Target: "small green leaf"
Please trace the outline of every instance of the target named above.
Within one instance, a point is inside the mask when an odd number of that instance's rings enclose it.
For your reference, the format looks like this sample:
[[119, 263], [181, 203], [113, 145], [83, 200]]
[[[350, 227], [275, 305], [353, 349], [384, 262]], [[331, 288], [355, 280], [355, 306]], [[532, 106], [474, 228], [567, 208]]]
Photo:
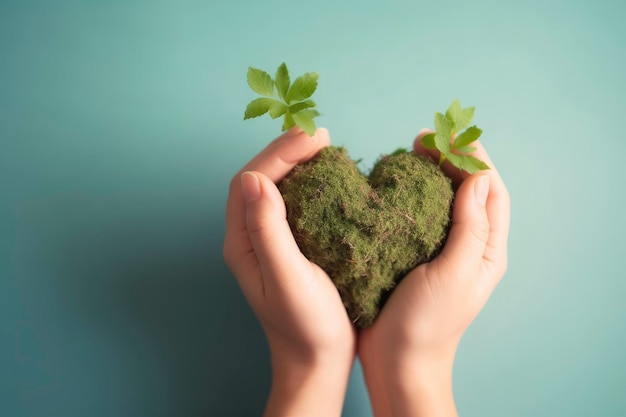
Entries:
[[458, 99], [455, 99], [448, 109], [446, 113], [446, 117], [452, 122], [452, 129], [454, 133], [461, 131], [469, 126], [474, 115], [475, 107], [462, 108], [460, 103]]
[[436, 133], [434, 138], [434, 142], [437, 149], [444, 153], [448, 153], [450, 149], [450, 141], [452, 134], [452, 129], [451, 122], [444, 115], [440, 113], [436, 113], [435, 116], [435, 121], [434, 121]]
[[245, 111], [244, 120], [252, 118], [258, 117], [268, 112], [274, 103], [278, 103], [277, 101], [269, 98], [258, 98], [249, 103]]
[[306, 111], [301, 111], [297, 113], [292, 115], [295, 122], [299, 127], [311, 137], [315, 134], [316, 126], [311, 113]]
[[320, 114], [317, 110], [313, 109], [304, 109], [306, 110], [302, 110], [298, 113], [303, 113], [312, 118], [314, 118], [320, 116]]
[[289, 130], [290, 129], [295, 126], [296, 123], [295, 122], [293, 117], [290, 113], [286, 113], [285, 116], [283, 125], [282, 130], [285, 131]]
[[458, 99], [455, 99], [446, 112], [446, 116], [453, 124], [453, 129], [456, 127], [457, 121], [461, 117], [462, 113], [462, 109], [460, 103]]
[[449, 142], [449, 138], [447, 138], [444, 136], [437, 134], [435, 134], [434, 141], [436, 149], [443, 153], [448, 153], [450, 150]]
[[270, 97], [274, 95], [274, 82], [269, 74], [262, 70], [250, 67], [249, 67], [247, 75], [247, 80], [249, 85], [252, 90], [261, 95]]
[[450, 119], [449, 119], [441, 113], [436, 112], [434, 121], [436, 133], [447, 138], [451, 138], [452, 134], [452, 125]]
[[474, 125], [470, 127], [457, 137], [454, 142], [453, 148], [458, 149], [462, 147], [466, 146], [478, 139], [483, 131]]
[[307, 101], [300, 102], [289, 106], [289, 112], [293, 114], [305, 109], [315, 107], [316, 105], [314, 101], [310, 100], [305, 100]]
[[470, 155], [462, 155], [448, 154], [447, 157], [450, 162], [456, 167], [461, 170], [468, 172], [469, 174], [473, 174], [481, 170], [489, 169], [489, 166], [485, 163]]
[[476, 151], [477, 148], [472, 146], [462, 146], [464, 147], [456, 148], [454, 149], [457, 151], [463, 153], [471, 153], [475, 151]]
[[319, 78], [319, 74], [315, 72], [311, 72], [303, 75], [297, 78], [296, 79], [289, 89], [285, 98], [287, 105], [291, 103], [305, 100], [311, 96], [315, 91], [317, 87], [317, 79]]
[[422, 146], [427, 149], [436, 149], [435, 138], [435, 133], [430, 133], [421, 138], [421, 142]]
[[276, 73], [275, 82], [279, 95], [285, 101], [290, 84], [290, 79], [287, 67], [285, 63], [282, 63], [278, 68]]
[[285, 114], [288, 110], [288, 108], [285, 104], [278, 101], [274, 101], [269, 110], [269, 113], [273, 120]]

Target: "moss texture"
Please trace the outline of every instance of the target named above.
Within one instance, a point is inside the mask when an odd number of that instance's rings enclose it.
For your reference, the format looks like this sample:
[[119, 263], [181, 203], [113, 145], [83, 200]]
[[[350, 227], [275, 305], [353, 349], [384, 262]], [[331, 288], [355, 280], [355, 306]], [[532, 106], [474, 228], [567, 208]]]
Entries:
[[449, 229], [451, 207], [454, 194], [449, 180], [434, 162], [415, 154], [400, 150], [378, 160], [368, 177], [360, 172], [355, 162], [349, 158], [345, 149], [340, 147], [323, 148], [318, 157], [308, 163], [295, 167], [279, 186], [287, 207], [287, 217], [296, 240], [304, 255], [326, 271], [337, 287], [350, 317], [358, 326], [366, 327], [372, 324], [393, 287], [414, 267], [433, 258], [443, 245]]

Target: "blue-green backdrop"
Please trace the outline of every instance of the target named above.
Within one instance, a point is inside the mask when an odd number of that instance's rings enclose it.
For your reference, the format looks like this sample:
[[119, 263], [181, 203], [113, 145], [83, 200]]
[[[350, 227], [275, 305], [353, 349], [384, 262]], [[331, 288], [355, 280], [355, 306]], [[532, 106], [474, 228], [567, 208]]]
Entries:
[[[613, 0], [336, 1], [30, 1], [0, 1], [0, 416], [12, 417], [259, 416], [270, 385], [268, 353], [263, 334], [221, 257], [227, 184], [234, 173], [280, 132], [278, 120], [242, 121], [243, 109], [252, 96], [244, 79], [249, 64], [272, 71], [285, 60], [294, 74], [314, 70], [321, 74], [317, 100], [323, 114], [318, 123], [329, 128], [335, 144], [345, 145], [368, 168], [379, 154], [411, 144], [413, 137], [456, 97], [477, 108], [476, 122], [485, 130], [483, 141], [513, 195], [509, 272], [461, 343], [455, 368], [453, 390], [462, 416], [626, 416], [626, 282], [623, 270], [625, 226], [623, 200], [626, 40], [624, 2]], [[349, 387], [343, 416], [372, 416], [358, 363]]]

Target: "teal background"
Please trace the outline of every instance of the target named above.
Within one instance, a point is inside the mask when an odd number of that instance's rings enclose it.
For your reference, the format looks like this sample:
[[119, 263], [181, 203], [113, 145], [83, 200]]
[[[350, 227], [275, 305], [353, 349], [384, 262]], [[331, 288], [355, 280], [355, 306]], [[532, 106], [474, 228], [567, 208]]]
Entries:
[[[433, 112], [444, 110], [454, 98], [477, 107], [476, 123], [484, 129], [483, 141], [508, 186], [512, 199], [509, 271], [461, 343], [455, 367], [454, 386], [458, 408], [462, 416], [626, 416], [626, 322], [624, 260], [623, 176], [626, 48], [625, 5], [617, 0], [434, 1], [276, 1], [187, 2], [95, 1], [0, 1], [0, 415], [8, 417], [175, 416], [259, 416], [269, 389], [270, 369], [264, 336], [221, 256], [227, 184], [233, 174], [280, 132], [279, 122], [266, 119], [242, 122], [243, 108], [253, 96], [244, 80], [249, 64], [272, 72], [284, 60], [295, 75], [314, 70], [322, 74], [316, 99], [335, 144], [344, 145], [368, 168], [379, 154], [410, 145], [419, 128], [432, 126]], [[343, 416], [372, 416], [358, 363], [353, 372]]]

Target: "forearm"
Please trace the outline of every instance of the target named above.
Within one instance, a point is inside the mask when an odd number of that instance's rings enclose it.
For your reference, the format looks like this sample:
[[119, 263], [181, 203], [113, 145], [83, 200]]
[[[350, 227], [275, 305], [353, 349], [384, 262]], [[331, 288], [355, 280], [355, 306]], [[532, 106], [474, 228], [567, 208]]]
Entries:
[[264, 417], [287, 417], [296, 416], [300, 417], [341, 416], [343, 405], [351, 368], [351, 363], [343, 363], [338, 365], [320, 364], [304, 364], [292, 363], [281, 360], [273, 360], [272, 369], [273, 367], [272, 387], [264, 415]]
[[452, 382], [452, 368], [454, 356], [442, 358], [403, 358], [401, 356], [388, 360], [365, 361], [363, 369], [375, 417], [397, 417], [406, 416], [419, 417], [423, 416], [434, 417], [456, 417], [457, 413], [453, 397]]

